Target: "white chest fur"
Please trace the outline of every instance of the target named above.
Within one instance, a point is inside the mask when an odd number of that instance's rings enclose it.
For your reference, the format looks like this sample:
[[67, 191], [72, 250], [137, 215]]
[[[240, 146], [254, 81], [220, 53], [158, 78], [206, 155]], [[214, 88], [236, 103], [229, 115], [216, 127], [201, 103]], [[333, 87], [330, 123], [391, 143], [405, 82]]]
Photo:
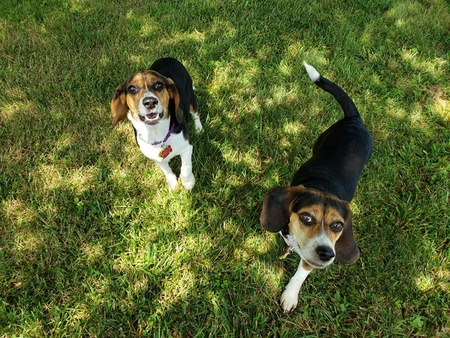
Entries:
[[[173, 134], [163, 143], [155, 145], [147, 142], [143, 136], [138, 133], [137, 137], [137, 141], [139, 145], [140, 149], [145, 156], [157, 162], [168, 162], [174, 157], [186, 151], [186, 148], [191, 146], [190, 145], [187, 140], [185, 140], [182, 133], [177, 134]], [[163, 150], [165, 147], [169, 147], [172, 149], [164, 158]]]
[[[182, 132], [175, 134], [169, 134], [170, 126], [170, 120], [162, 120], [156, 125], [147, 125], [143, 122], [137, 121], [132, 118], [130, 113], [128, 113], [128, 118], [132, 123], [136, 131], [136, 137], [140, 149], [145, 156], [152, 160], [160, 163], [169, 161], [174, 157], [183, 153], [191, 146], [187, 140], [184, 137]], [[164, 148], [170, 146], [171, 150], [165, 157], [162, 151]]]

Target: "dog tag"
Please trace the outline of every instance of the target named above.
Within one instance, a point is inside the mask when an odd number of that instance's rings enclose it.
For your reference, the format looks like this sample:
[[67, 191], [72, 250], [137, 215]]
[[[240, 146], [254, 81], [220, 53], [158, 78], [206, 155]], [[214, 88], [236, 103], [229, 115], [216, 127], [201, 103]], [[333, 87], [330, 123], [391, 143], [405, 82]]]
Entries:
[[159, 153], [160, 154], [158, 155], [164, 159], [172, 152], [172, 149], [170, 145], [166, 146], [167, 145], [162, 145], [162, 148]]
[[282, 260], [286, 258], [291, 252], [293, 249], [293, 247], [291, 246], [286, 246], [283, 251], [283, 252], [279, 257], [280, 260]]

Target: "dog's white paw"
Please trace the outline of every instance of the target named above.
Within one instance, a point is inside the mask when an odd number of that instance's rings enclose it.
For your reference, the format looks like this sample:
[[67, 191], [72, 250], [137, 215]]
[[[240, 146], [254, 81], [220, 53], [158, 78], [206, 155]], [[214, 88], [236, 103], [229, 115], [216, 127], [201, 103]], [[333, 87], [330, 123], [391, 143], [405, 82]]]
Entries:
[[289, 312], [293, 310], [297, 307], [298, 301], [298, 296], [299, 290], [292, 288], [286, 288], [284, 292], [282, 293], [280, 302], [282, 308], [284, 312]]
[[169, 175], [171, 176], [167, 176], [167, 182], [169, 190], [172, 191], [176, 189], [178, 185], [178, 181], [176, 176], [174, 175]]
[[191, 174], [187, 176], [182, 176], [180, 177], [183, 185], [186, 190], [191, 191], [195, 184], [195, 178], [193, 174]]

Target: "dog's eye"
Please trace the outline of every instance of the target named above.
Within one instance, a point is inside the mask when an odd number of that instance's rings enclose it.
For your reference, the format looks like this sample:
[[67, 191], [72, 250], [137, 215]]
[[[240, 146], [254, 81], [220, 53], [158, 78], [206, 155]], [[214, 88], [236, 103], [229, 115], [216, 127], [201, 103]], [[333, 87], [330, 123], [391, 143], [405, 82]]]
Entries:
[[300, 219], [302, 223], [308, 226], [313, 224], [314, 223], [314, 219], [310, 214], [306, 213], [302, 213], [301, 215], [300, 213]]
[[154, 90], [159, 91], [163, 90], [164, 88], [164, 84], [162, 82], [158, 81], [154, 83], [153, 86]]
[[330, 228], [333, 232], [338, 233], [342, 231], [343, 229], [343, 223], [341, 222], [335, 222], [330, 225]]
[[127, 91], [128, 93], [133, 95], [137, 93], [138, 92], [138, 88], [136, 86], [132, 85], [128, 87]]

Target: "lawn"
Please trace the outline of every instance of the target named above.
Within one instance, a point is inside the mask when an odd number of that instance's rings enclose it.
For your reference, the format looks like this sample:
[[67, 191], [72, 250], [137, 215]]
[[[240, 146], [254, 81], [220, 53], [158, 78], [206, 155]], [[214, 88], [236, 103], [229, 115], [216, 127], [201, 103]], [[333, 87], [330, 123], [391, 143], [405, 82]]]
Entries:
[[[450, 6], [446, 0], [301, 1], [295, 0], [244, 1], [226, 0], [168, 1], [2, 0], [0, 22], [0, 337], [446, 337], [450, 337]], [[350, 267], [336, 263], [324, 270], [315, 270], [307, 279], [299, 295], [299, 307], [291, 313], [284, 314], [279, 305], [280, 294], [299, 263], [298, 255], [279, 260], [284, 244], [281, 237], [265, 232], [258, 223], [263, 199], [269, 188], [288, 184], [297, 168], [311, 155], [311, 147], [320, 133], [343, 115], [334, 99], [311, 83], [302, 65], [303, 59], [344, 88], [354, 100], [373, 137], [374, 150], [360, 180], [352, 205], [355, 237], [361, 250], [361, 259]], [[124, 122], [112, 131], [109, 104], [116, 86], [163, 55], [180, 59], [194, 78], [204, 130], [202, 134], [193, 133], [195, 189], [169, 192], [160, 169], [142, 155], [135, 145], [131, 124]], [[172, 166], [179, 170], [180, 160], [174, 159]]]

